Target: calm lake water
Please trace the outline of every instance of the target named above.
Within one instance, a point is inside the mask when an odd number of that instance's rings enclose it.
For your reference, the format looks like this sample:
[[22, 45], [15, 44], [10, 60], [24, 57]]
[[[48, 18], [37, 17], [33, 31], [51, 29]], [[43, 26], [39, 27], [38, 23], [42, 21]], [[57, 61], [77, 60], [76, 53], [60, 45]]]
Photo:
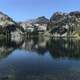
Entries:
[[62, 38], [57, 39], [53, 39], [37, 38], [34, 38], [30, 39], [26, 39], [23, 41], [18, 41], [4, 40], [0, 40], [0, 80], [80, 80], [80, 42], [79, 40], [71, 39], [60, 39]]

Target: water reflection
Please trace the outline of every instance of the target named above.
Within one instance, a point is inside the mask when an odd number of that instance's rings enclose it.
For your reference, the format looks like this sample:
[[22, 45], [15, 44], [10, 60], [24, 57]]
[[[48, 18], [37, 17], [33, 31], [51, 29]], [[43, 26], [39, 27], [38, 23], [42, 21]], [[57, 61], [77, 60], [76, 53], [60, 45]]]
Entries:
[[34, 52], [33, 51], [38, 53], [36, 54], [41, 54], [42, 55], [47, 53], [45, 52], [49, 52], [52, 57], [55, 58], [53, 57], [57, 58], [61, 57], [60, 58], [62, 57], [75, 58], [76, 58], [76, 59], [80, 57], [80, 40], [73, 39], [69, 38], [71, 39], [60, 39], [62, 38], [56, 39], [51, 39], [47, 40], [43, 38], [32, 38], [34, 39], [29, 39], [25, 40], [24, 44], [22, 45], [22, 49], [29, 51], [30, 51]]
[[67, 40], [63, 39], [59, 39], [55, 40], [54, 38], [54, 40], [52, 39], [48, 42], [47, 46], [48, 44], [48, 49], [51, 55], [51, 56], [55, 57], [59, 57], [57, 58], [62, 57], [75, 58], [77, 59], [80, 58], [80, 41], [79, 40], [71, 39], [65, 39]]
[[36, 37], [38, 38], [26, 39], [25, 39], [24, 43], [21, 48], [24, 50], [33, 52], [33, 51], [38, 53], [39, 54], [44, 54], [47, 50], [46, 46], [47, 47], [46, 45], [48, 40], [43, 39], [45, 38], [40, 38]]
[[56, 39], [52, 39], [40, 38], [36, 37], [34, 38], [26, 39], [23, 41], [21, 41], [17, 43], [16, 41], [12, 41], [9, 39], [0, 40], [0, 57], [5, 56], [12, 52], [16, 49], [19, 49], [31, 52], [35, 52], [40, 55], [43, 55], [47, 53], [48, 51], [50, 55], [54, 58], [59, 58], [63, 57], [72, 58], [76, 58], [76, 59], [80, 58], [80, 40], [72, 39], [60, 39], [62, 38]]
[[0, 59], [1, 59], [7, 56], [17, 48], [18, 48], [22, 45], [23, 41], [21, 41], [18, 43], [15, 41], [11, 41], [11, 39], [0, 39]]
[[52, 39], [36, 37], [32, 38], [23, 40], [25, 41], [22, 40], [18, 42], [10, 40], [11, 39], [0, 40], [0, 79], [5, 80], [36, 80], [36, 79], [41, 80], [75, 80], [76, 77], [78, 79], [76, 80], [80, 80], [80, 75], [79, 77], [80, 71], [80, 40], [72, 39], [64, 39], [60, 38]]

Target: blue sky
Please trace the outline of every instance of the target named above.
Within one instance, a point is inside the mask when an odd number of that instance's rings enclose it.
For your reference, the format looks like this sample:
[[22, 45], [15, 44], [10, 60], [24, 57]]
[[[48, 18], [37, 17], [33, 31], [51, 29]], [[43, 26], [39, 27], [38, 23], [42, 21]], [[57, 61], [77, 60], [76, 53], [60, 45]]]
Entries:
[[24, 20], [31, 19], [41, 16], [46, 16], [48, 19], [54, 12], [58, 11], [65, 12], [76, 11], [80, 10], [80, 0], [1, 0], [0, 3], [0, 11], [4, 12], [5, 13], [11, 17], [16, 21], [23, 21]]

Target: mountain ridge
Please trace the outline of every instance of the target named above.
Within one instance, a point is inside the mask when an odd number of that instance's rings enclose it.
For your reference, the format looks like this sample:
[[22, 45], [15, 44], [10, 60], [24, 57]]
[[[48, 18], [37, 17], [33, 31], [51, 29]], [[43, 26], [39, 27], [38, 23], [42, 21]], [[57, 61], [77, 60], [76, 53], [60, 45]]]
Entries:
[[[66, 33], [69, 35], [70, 33], [71, 35], [75, 33], [75, 32], [79, 32], [80, 34], [80, 11], [72, 11], [74, 12], [65, 13], [61, 12], [57, 12], [53, 13], [53, 15], [49, 18], [51, 19], [48, 19], [44, 16], [39, 17], [35, 19], [29, 20], [28, 22], [28, 20], [21, 22], [18, 23], [16, 22], [11, 18], [7, 15], [1, 12], [0, 13], [0, 26], [3, 26], [1, 27], [6, 26], [14, 25], [19, 27], [20, 28], [27, 27], [24, 29], [28, 29], [28, 27], [31, 27], [32, 30], [32, 26], [36, 26], [39, 27], [40, 30], [44, 29], [45, 31], [49, 31], [49, 33], [54, 35], [56, 33], [60, 35], [62, 35]], [[23, 25], [20, 25], [21, 24]], [[44, 25], [45, 24], [47, 25]]]

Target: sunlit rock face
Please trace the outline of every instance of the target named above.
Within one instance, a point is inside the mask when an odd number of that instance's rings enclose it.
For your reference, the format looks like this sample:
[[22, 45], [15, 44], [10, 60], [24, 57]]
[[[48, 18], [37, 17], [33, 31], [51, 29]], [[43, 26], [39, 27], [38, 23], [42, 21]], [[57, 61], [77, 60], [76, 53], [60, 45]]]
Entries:
[[50, 21], [53, 22], [58, 21], [56, 23], [62, 20], [66, 15], [65, 13], [60, 12], [56, 12], [51, 16]]
[[27, 31], [28, 28], [32, 28], [33, 25], [31, 25], [33, 24], [28, 21], [24, 21], [24, 22], [17, 23], [25, 30], [23, 31]]
[[4, 35], [2, 36], [7, 36], [9, 38], [10, 36], [12, 40], [14, 36], [14, 39], [18, 39], [19, 40], [18, 38], [20, 38], [23, 32], [19, 25], [16, 23], [18, 22], [16, 22], [11, 18], [7, 15], [1, 12], [0, 13], [0, 34]]
[[0, 13], [0, 27], [4, 29], [15, 30], [16, 22], [11, 18], [7, 15], [1, 12]]
[[46, 31], [47, 29], [47, 25], [49, 22], [50, 21], [46, 18], [44, 17], [46, 16], [41, 16], [43, 17], [39, 17], [35, 19], [27, 21], [22, 22], [18, 23], [20, 24], [20, 27], [21, 25], [25, 32], [26, 31], [30, 31], [31, 32], [35, 30], [36, 28], [38, 32], [39, 31]]
[[80, 12], [79, 11], [76, 11], [68, 13], [57, 12], [55, 13], [51, 16], [49, 26], [48, 25], [49, 29], [50, 29], [54, 32], [52, 33], [56, 33], [56, 32], [61, 35], [65, 33], [74, 34], [72, 33], [80, 31], [80, 26], [79, 28], [80, 24]]
[[49, 18], [48, 20], [45, 16], [40, 16], [42, 17], [37, 17], [39, 18], [35, 19], [35, 23], [33, 24], [38, 28], [36, 29], [40, 32], [44, 31], [43, 32], [47, 30], [47, 26], [49, 22]]
[[22, 41], [24, 39], [22, 34], [23, 34], [21, 30], [17, 29], [15, 30], [17, 31], [11, 32], [11, 39], [12, 41], [16, 41], [18, 43]]
[[48, 20], [45, 16], [40, 16], [42, 17], [38, 17], [35, 21], [35, 23], [43, 24], [47, 24], [49, 22], [49, 18]]

